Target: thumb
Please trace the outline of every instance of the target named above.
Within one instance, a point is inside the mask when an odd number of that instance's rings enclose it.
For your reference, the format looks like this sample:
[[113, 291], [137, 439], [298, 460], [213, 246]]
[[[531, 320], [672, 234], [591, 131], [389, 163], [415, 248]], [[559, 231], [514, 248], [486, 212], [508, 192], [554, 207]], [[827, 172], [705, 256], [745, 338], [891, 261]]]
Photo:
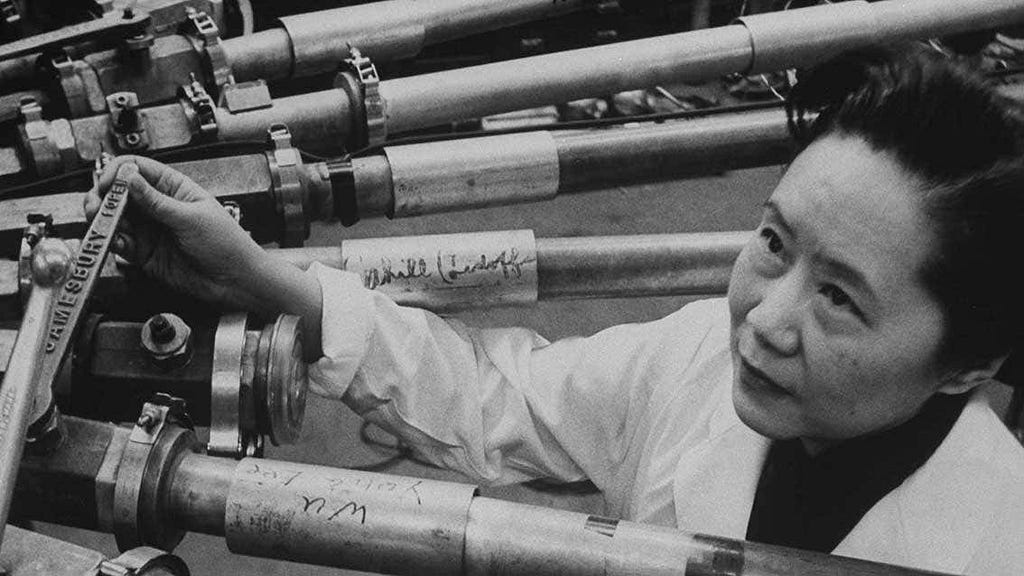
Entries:
[[182, 217], [180, 202], [164, 194], [149, 184], [147, 180], [136, 169], [128, 174], [129, 198], [140, 212], [149, 218], [168, 226], [173, 227], [179, 223]]

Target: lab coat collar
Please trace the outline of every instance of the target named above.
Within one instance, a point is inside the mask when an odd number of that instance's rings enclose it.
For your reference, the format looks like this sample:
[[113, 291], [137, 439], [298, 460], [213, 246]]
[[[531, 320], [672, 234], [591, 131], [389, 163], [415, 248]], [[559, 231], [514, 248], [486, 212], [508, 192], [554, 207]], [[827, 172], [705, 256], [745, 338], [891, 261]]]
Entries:
[[742, 423], [733, 408], [731, 385], [719, 387], [717, 405], [707, 424], [706, 434], [683, 453], [675, 476], [674, 493], [678, 527], [688, 531], [739, 539], [744, 538], [760, 472], [771, 441], [758, 434]]

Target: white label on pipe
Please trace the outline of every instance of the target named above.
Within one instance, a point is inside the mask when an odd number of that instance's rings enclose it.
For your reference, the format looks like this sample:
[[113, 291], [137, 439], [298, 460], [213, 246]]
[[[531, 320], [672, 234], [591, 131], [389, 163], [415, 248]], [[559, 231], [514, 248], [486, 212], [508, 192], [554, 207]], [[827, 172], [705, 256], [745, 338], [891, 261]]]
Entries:
[[442, 311], [497, 305], [534, 303], [537, 299], [537, 259], [535, 239], [531, 230], [507, 231], [351, 240], [346, 240], [342, 246], [343, 268], [361, 275], [365, 288], [383, 292], [399, 303]]

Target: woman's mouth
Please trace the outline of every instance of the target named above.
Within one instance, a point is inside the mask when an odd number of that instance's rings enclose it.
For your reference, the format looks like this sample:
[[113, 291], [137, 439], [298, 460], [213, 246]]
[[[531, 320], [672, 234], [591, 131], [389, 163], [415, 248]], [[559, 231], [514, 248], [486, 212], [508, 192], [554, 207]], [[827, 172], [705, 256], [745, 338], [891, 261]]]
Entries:
[[772, 394], [785, 395], [792, 395], [787, 389], [780, 385], [763, 371], [755, 367], [740, 355], [740, 367], [739, 376], [740, 382], [745, 386], [757, 390], [761, 390]]

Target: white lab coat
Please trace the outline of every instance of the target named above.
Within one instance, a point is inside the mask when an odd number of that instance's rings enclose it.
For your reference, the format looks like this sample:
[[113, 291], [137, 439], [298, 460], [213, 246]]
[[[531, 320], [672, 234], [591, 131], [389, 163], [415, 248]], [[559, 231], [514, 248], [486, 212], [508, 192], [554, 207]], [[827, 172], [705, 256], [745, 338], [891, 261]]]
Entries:
[[[652, 323], [616, 326], [588, 338], [572, 338], [550, 343], [527, 329], [474, 329], [420, 310], [397, 306], [384, 296], [364, 289], [357, 275], [316, 266], [324, 297], [323, 358], [309, 368], [315, 392], [342, 399], [360, 415], [400, 435], [426, 458], [485, 483], [504, 483], [539, 477], [573, 480], [588, 478], [605, 494], [608, 515], [743, 540], [769, 441], [741, 423], [732, 407], [727, 305], [722, 299], [700, 301]], [[944, 572], [992, 575], [1024, 574], [1024, 451], [980, 396], [971, 399], [945, 441], [920, 469], [869, 510], [833, 553]]]

